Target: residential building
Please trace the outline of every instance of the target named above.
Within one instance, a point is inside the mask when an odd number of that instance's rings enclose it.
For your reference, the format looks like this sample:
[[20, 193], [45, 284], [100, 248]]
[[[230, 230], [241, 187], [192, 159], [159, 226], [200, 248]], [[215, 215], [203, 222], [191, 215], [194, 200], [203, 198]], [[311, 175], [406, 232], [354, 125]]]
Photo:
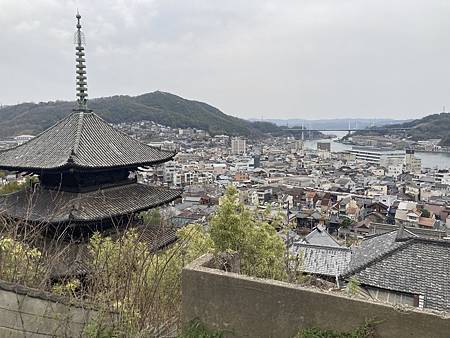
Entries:
[[401, 151], [393, 150], [389, 150], [377, 148], [369, 147], [351, 147], [353, 148], [347, 152], [354, 155], [357, 161], [362, 161], [386, 167], [390, 164], [389, 161], [396, 160], [403, 162], [405, 156], [405, 152]]
[[244, 154], [246, 153], [247, 149], [247, 143], [246, 139], [241, 138], [237, 137], [235, 137], [231, 139], [231, 153], [235, 155]]

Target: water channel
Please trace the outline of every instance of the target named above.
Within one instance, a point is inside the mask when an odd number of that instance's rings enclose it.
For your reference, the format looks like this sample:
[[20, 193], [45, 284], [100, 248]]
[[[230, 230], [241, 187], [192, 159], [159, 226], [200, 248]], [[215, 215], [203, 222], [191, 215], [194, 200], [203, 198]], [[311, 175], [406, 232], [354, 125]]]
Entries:
[[[450, 169], [450, 153], [424, 152], [417, 152], [416, 156], [422, 160], [422, 168], [429, 168]], [[351, 149], [353, 145], [344, 144], [337, 142], [338, 138], [334, 139], [310, 140], [305, 140], [304, 144], [307, 149], [317, 149], [317, 142], [331, 142], [331, 152], [339, 152]], [[328, 132], [330, 134], [340, 137], [344, 136], [346, 132]], [[322, 132], [326, 134], [327, 132]]]

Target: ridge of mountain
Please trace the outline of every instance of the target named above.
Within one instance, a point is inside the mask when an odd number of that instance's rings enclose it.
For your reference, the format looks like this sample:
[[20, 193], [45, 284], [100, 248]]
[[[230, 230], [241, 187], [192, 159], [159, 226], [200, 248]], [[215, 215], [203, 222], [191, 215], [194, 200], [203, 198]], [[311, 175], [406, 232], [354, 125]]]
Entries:
[[[443, 112], [441, 113], [432, 114], [422, 118], [402, 123], [385, 126], [387, 129], [394, 128], [407, 128], [406, 133], [407, 137], [415, 141], [434, 139], [441, 139], [439, 145], [444, 146], [450, 146], [450, 113]], [[393, 132], [393, 134], [399, 133], [399, 131]]]
[[[206, 130], [212, 135], [223, 134], [234, 136], [251, 136], [255, 137], [262, 136], [266, 133], [281, 133], [282, 129], [271, 122], [252, 122], [229, 115], [206, 103], [192, 100], [188, 100], [176, 95], [159, 91], [136, 96], [120, 95], [89, 100], [89, 108], [110, 123], [118, 123], [148, 120], [175, 128], [194, 128]], [[28, 103], [6, 106], [0, 109], [0, 137], [7, 137], [19, 134], [36, 134], [46, 129], [69, 114], [75, 106], [75, 102], [65, 101], [49, 101], [51, 102]]]

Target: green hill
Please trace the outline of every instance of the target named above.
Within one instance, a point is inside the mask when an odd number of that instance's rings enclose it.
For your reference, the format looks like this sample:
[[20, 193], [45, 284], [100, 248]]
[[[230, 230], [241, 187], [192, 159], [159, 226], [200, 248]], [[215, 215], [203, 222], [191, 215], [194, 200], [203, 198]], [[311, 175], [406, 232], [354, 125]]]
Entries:
[[[110, 123], [116, 123], [149, 120], [175, 128], [185, 128], [189, 127], [207, 130], [213, 135], [221, 134], [251, 136], [261, 136], [265, 133], [280, 133], [281, 129], [274, 124], [267, 122], [251, 122], [225, 114], [218, 109], [205, 103], [190, 100], [168, 93], [158, 91], [133, 97], [123, 95], [90, 100], [87, 106]], [[75, 102], [56, 101], [58, 102], [32, 103], [26, 103], [0, 108], [0, 137], [4, 137], [22, 134], [36, 134], [44, 130], [70, 113], [75, 106]]]
[[441, 145], [449, 145], [444, 143], [449, 143], [450, 133], [450, 113], [445, 113], [441, 113], [429, 115], [423, 118], [403, 123], [386, 126], [388, 128], [412, 128], [407, 131], [407, 136], [416, 141], [420, 140], [435, 139], [441, 138]]
[[[429, 115], [423, 118], [401, 123], [385, 125], [382, 131], [370, 130], [380, 128], [378, 127], [368, 128], [367, 130], [356, 132], [352, 135], [382, 135], [386, 134], [386, 130], [398, 128], [409, 128], [406, 131], [406, 137], [414, 141], [434, 139], [441, 139], [440, 145], [445, 146], [450, 146], [450, 113], [440, 113]], [[405, 135], [405, 131], [393, 130], [387, 133], [389, 134], [404, 137]]]

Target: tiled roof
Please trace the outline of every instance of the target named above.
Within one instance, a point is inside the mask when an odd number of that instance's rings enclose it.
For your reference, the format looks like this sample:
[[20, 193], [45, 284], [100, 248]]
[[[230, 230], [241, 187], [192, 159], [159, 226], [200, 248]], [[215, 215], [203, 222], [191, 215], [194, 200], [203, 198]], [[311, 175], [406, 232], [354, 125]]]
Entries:
[[433, 228], [436, 222], [436, 220], [432, 218], [422, 217], [420, 217], [418, 223], [419, 225], [430, 228]]
[[380, 235], [376, 235], [363, 240], [360, 246], [353, 248], [353, 252], [351, 261], [348, 270], [345, 275], [349, 275], [363, 268], [367, 265], [376, 260], [386, 255], [395, 250], [399, 247], [406, 244], [404, 243], [406, 242], [396, 241], [397, 231], [394, 231]]
[[101, 189], [89, 192], [81, 193], [65, 192], [46, 189], [37, 186], [34, 191], [30, 188], [4, 196], [0, 198], [0, 209], [10, 217], [36, 222], [60, 223], [69, 221], [74, 223], [100, 220], [144, 210], [164, 204], [174, 200], [181, 195], [181, 191], [135, 183]]
[[117, 130], [95, 114], [91, 112], [74, 112], [31, 140], [23, 144], [0, 153], [0, 168], [14, 170], [25, 170], [34, 171], [42, 169], [73, 168], [86, 169], [99, 168], [126, 167], [158, 163], [168, 161], [175, 155], [173, 152], [163, 151], [140, 142]]
[[161, 225], [157, 226], [145, 225], [141, 225], [136, 228], [138, 235], [138, 240], [149, 244], [149, 249], [153, 252], [160, 250], [168, 246], [173, 243], [178, 239], [177, 234], [178, 227], [172, 226], [167, 226]]
[[363, 242], [364, 244], [353, 253], [349, 269], [343, 276], [355, 276], [360, 284], [374, 287], [424, 296], [426, 308], [442, 311], [450, 311], [450, 264], [450, 241], [420, 238], [405, 230], [400, 230], [373, 237]]
[[375, 262], [356, 274], [358, 281], [363, 284], [381, 288], [410, 293], [424, 296], [426, 308], [443, 311], [450, 311], [450, 270], [449, 266], [450, 256], [450, 243], [427, 240], [414, 239], [407, 242], [407, 243], [392, 254], [380, 260]]
[[63, 279], [71, 277], [78, 277], [85, 276], [90, 270], [89, 264], [90, 260], [88, 244], [84, 243], [74, 243], [62, 248], [51, 248], [56, 252], [48, 252], [50, 256], [58, 254], [58, 259], [55, 259], [50, 274], [52, 279]]
[[298, 255], [302, 260], [300, 269], [308, 273], [334, 277], [338, 276], [348, 269], [348, 265], [351, 257], [351, 251], [349, 248], [342, 246], [324, 230], [320, 230], [319, 228], [316, 228], [303, 239], [299, 241], [295, 241], [290, 247], [291, 252], [295, 255]]
[[333, 277], [340, 276], [348, 267], [351, 256], [351, 249], [344, 247], [333, 247], [310, 245], [297, 242], [292, 245], [291, 249], [294, 254], [298, 254], [302, 259], [300, 268], [305, 272], [320, 275]]
[[315, 245], [333, 247], [341, 247], [341, 245], [330, 235], [329, 235], [327, 231], [318, 229], [319, 228], [315, 228], [313, 231], [308, 234], [305, 238], [301, 240], [301, 243], [313, 245]]
[[[414, 234], [421, 237], [435, 239], [441, 239], [447, 236], [446, 231], [440, 230], [430, 229], [426, 229], [415, 227], [411, 227], [407, 226], [403, 228]], [[381, 234], [391, 232], [398, 229], [399, 227], [398, 225], [394, 225], [381, 223], [372, 222], [369, 227], [370, 227], [372, 233]]]

